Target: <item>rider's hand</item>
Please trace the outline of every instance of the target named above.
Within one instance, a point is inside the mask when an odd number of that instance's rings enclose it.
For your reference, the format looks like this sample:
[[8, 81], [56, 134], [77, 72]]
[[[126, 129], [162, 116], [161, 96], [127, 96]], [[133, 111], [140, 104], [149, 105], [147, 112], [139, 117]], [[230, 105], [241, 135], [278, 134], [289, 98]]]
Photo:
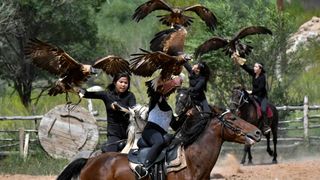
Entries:
[[252, 91], [250, 90], [246, 90], [248, 94], [252, 94]]
[[246, 60], [246, 59], [240, 57], [239, 53], [235, 52], [236, 53], [233, 53], [231, 57], [234, 62], [242, 66], [243, 65], [245, 64]]
[[111, 102], [111, 108], [114, 110], [120, 110], [119, 106], [117, 102], [113, 102], [112, 104]]
[[86, 90], [79, 87], [75, 87], [73, 88], [76, 93], [78, 93], [78, 94], [80, 97], [81, 99], [83, 97], [86, 91], [84, 91]]

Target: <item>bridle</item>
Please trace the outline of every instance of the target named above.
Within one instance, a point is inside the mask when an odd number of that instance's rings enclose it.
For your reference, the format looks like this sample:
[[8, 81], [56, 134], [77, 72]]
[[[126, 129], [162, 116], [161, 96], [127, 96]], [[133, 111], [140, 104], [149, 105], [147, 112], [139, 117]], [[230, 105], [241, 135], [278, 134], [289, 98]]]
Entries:
[[[179, 94], [179, 96], [177, 100], [177, 102], [182, 103], [184, 103], [178, 115], [179, 116], [187, 112], [190, 108], [191, 107], [195, 106], [194, 105], [194, 104], [191, 99], [190, 94], [188, 91], [185, 93], [183, 93]], [[187, 102], [181, 102], [181, 98], [184, 94], [185, 95], [187, 100], [185, 101]]]
[[224, 118], [226, 114], [230, 113], [231, 111], [227, 109], [227, 110], [220, 115], [219, 114], [218, 119], [222, 125], [221, 132], [223, 140], [224, 138], [224, 129], [227, 128], [231, 130], [238, 136], [246, 136], [246, 132], [245, 134], [240, 128], [237, 128], [233, 126], [233, 122], [231, 121], [229, 121]]
[[245, 94], [243, 90], [236, 89], [232, 90], [238, 92], [237, 95], [240, 94], [240, 98], [239, 98], [238, 102], [232, 100], [234, 99], [232, 98], [230, 103], [236, 105], [234, 106], [238, 109], [235, 110], [239, 110], [244, 104], [249, 103], [249, 101], [248, 97], [245, 97]]

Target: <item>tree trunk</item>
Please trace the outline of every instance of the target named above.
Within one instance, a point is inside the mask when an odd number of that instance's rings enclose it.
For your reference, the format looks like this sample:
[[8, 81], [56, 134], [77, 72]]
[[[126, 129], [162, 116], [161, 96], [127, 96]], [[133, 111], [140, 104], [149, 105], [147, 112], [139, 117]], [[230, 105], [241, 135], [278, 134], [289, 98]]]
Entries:
[[277, 2], [277, 8], [279, 12], [283, 11], [284, 9], [284, 0], [277, 0], [276, 4]]

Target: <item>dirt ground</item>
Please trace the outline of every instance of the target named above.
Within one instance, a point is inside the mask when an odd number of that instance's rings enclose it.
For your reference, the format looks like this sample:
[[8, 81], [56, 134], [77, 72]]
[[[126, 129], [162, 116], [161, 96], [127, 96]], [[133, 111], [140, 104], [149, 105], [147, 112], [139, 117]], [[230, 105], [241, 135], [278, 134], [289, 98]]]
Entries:
[[[212, 179], [238, 180], [296, 180], [316, 180], [320, 179], [320, 157], [310, 157], [302, 159], [297, 160], [290, 160], [276, 164], [264, 164], [246, 165], [244, 166], [239, 164], [239, 160], [232, 155], [228, 154], [219, 161], [219, 162], [214, 168], [212, 172]], [[19, 175], [0, 175], [0, 180], [54, 180], [57, 176], [41, 176]]]

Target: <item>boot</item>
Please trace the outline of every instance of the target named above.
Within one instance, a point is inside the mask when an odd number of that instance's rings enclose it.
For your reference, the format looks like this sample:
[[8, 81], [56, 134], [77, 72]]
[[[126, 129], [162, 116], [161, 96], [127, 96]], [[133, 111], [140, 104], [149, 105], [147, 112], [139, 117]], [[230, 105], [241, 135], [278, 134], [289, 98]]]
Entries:
[[269, 121], [267, 117], [266, 113], [263, 113], [262, 119], [263, 117], [262, 121], [263, 119], [263, 125], [262, 130], [264, 135], [268, 134], [271, 130], [271, 129], [269, 125]]

